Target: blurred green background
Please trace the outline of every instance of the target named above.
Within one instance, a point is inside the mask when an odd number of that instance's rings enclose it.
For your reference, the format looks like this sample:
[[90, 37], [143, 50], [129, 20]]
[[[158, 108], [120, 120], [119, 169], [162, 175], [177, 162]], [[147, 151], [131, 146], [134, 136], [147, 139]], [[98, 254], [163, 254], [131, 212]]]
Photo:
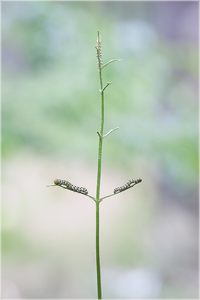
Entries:
[[130, 178], [142, 178], [143, 182], [127, 192], [105, 200], [101, 207], [101, 253], [103, 296], [107, 298], [198, 298], [198, 292], [198, 2], [58, 2], [23, 2], [2, 2], [2, 164], [3, 203], [2, 208], [2, 297], [9, 298], [96, 298], [95, 241], [95, 206], [89, 198], [57, 188], [46, 188], [56, 178], [67, 179], [78, 186], [86, 186], [91, 194], [95, 193], [96, 178], [97, 140], [96, 132], [99, 128], [100, 116], [99, 84], [95, 47], [97, 31], [101, 30], [104, 62], [114, 58], [122, 58], [121, 62], [114, 63], [105, 69], [104, 82], [112, 81], [112, 85], [106, 90], [106, 131], [117, 126], [121, 128], [105, 140], [103, 158], [102, 196], [112, 192], [115, 187], [122, 185]]

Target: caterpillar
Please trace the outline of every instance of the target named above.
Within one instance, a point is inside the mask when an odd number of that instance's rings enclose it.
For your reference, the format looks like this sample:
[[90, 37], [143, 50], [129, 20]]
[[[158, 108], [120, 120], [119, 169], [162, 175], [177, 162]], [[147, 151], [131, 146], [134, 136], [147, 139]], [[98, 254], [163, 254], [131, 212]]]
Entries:
[[87, 189], [83, 187], [79, 187], [72, 184], [68, 181], [59, 179], [55, 179], [54, 182], [55, 185], [59, 186], [72, 191], [83, 194], [87, 195], [88, 194], [88, 190]]
[[137, 180], [133, 179], [129, 180], [126, 184], [120, 187], [115, 188], [114, 190], [114, 194], [124, 191], [128, 189], [141, 182], [143, 180], [139, 178], [140, 179], [135, 179]]

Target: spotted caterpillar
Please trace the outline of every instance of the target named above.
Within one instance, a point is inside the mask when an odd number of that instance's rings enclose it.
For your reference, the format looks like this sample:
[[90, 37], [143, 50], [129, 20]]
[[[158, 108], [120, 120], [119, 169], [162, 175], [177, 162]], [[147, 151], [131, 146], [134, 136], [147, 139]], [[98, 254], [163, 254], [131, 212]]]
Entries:
[[55, 185], [62, 187], [75, 192], [87, 195], [88, 194], [88, 190], [86, 188], [82, 187], [80, 187], [76, 186], [65, 180], [57, 179], [55, 179], [54, 182]]
[[114, 190], [114, 194], [124, 191], [132, 187], [136, 184], [140, 183], [142, 181], [143, 180], [139, 178], [139, 179], [134, 180], [134, 179], [129, 180], [126, 184], [120, 187], [115, 188]]

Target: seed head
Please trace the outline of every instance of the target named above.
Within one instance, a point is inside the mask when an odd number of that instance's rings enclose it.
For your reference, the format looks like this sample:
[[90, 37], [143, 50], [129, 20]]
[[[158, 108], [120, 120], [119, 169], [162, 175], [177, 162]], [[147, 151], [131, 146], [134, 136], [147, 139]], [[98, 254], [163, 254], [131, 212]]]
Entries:
[[97, 51], [97, 60], [98, 68], [100, 69], [103, 64], [102, 57], [102, 52], [101, 37], [99, 32], [98, 30], [97, 36], [96, 47], [95, 47]]

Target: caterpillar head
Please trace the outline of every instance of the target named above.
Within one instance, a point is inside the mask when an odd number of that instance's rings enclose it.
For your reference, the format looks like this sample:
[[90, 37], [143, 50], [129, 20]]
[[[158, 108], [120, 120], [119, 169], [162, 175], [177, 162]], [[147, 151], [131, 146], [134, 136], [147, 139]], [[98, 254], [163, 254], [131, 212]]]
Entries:
[[55, 185], [59, 185], [60, 183], [60, 179], [55, 179], [54, 182]]
[[142, 179], [140, 178], [135, 181], [136, 184], [142, 182]]

